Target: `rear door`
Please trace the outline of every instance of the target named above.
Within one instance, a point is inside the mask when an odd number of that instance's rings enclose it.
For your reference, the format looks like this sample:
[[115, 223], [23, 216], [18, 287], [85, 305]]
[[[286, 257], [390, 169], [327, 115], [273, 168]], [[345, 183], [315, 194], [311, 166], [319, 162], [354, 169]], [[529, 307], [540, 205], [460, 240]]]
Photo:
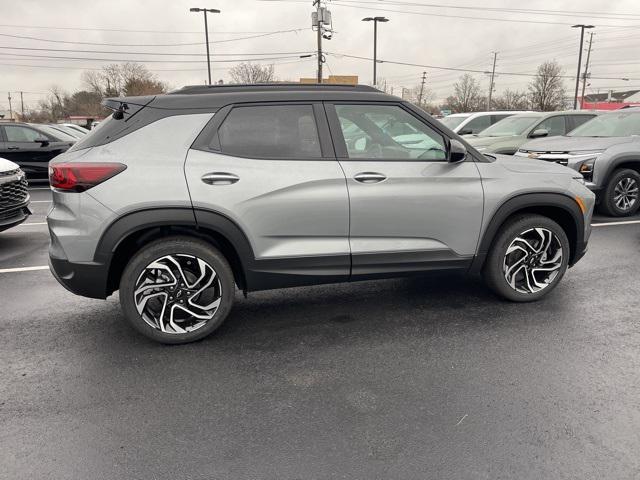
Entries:
[[402, 104], [384, 103], [335, 103], [325, 105], [338, 158], [347, 178], [350, 203], [350, 243], [352, 255], [352, 271], [354, 276], [387, 273], [397, 273], [446, 268], [466, 268], [474, 256], [480, 231], [483, 211], [483, 192], [478, 170], [473, 160], [452, 164], [447, 162], [448, 139], [433, 125]]
[[251, 267], [254, 289], [347, 280], [350, 266], [348, 234], [349, 222], [348, 198], [344, 175], [335, 157], [321, 103], [284, 103], [245, 104], [229, 106], [217, 112], [189, 151], [186, 163], [186, 176], [199, 223], [204, 220], [206, 211], [214, 211], [232, 220], [246, 234], [256, 258]]

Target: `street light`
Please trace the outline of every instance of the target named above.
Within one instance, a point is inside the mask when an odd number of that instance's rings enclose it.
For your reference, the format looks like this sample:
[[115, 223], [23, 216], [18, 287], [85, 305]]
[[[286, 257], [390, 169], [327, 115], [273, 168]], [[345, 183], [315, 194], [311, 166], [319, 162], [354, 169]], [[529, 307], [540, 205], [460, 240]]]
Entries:
[[368, 17], [361, 19], [366, 22], [373, 21], [374, 23], [374, 42], [373, 65], [373, 85], [375, 86], [377, 83], [376, 67], [377, 67], [377, 22], [387, 22], [390, 20], [381, 16], [377, 16], [375, 17]]
[[584, 30], [589, 29], [596, 28], [592, 25], [577, 24], [572, 26], [571, 28], [581, 28], [580, 39], [580, 45], [579, 50], [578, 65], [576, 79], [575, 90], [573, 110], [577, 110], [578, 93], [580, 77], [581, 66], [583, 45], [584, 39]]
[[208, 28], [207, 17], [207, 13], [219, 13], [222, 11], [215, 9], [197, 8], [193, 7], [195, 8], [190, 8], [190, 12], [203, 12], [204, 14], [205, 33], [206, 45], [207, 58], [208, 74], [208, 84], [210, 85], [212, 84], [211, 75], [210, 50], [209, 49]]

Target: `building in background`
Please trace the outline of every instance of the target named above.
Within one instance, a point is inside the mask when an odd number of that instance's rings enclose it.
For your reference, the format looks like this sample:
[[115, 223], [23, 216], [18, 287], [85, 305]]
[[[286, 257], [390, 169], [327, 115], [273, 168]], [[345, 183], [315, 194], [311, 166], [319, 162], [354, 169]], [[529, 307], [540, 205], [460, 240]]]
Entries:
[[609, 90], [608, 92], [585, 95], [581, 102], [582, 109], [615, 110], [626, 107], [635, 106], [640, 106], [640, 90], [633, 90], [616, 92]]

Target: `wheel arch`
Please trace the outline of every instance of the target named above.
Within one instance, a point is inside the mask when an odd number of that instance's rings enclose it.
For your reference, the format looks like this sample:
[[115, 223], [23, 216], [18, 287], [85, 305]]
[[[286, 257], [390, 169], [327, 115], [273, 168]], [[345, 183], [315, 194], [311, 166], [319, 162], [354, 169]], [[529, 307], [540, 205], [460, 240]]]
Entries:
[[637, 154], [633, 155], [624, 155], [614, 159], [613, 161], [609, 162], [602, 176], [601, 180], [599, 180], [599, 184], [603, 190], [606, 189], [611, 177], [617, 170], [624, 169], [630, 169], [635, 171], [640, 175], [640, 155]]
[[150, 242], [167, 236], [180, 235], [204, 240], [220, 250], [229, 262], [234, 274], [236, 284], [243, 290], [247, 290], [247, 270], [254, 260], [253, 251], [247, 238], [239, 227], [230, 219], [219, 213], [206, 210], [196, 211], [182, 207], [180, 208], [154, 208], [135, 211], [117, 219], [106, 229], [99, 242], [94, 259], [96, 263], [107, 265], [108, 269], [106, 286], [108, 295], [118, 289], [121, 275], [129, 261], [138, 250]]
[[576, 200], [566, 195], [555, 193], [532, 193], [519, 195], [506, 201], [496, 210], [483, 233], [479, 243], [478, 252], [470, 269], [471, 273], [479, 273], [482, 269], [489, 251], [498, 233], [506, 222], [512, 217], [526, 213], [543, 215], [553, 220], [561, 226], [567, 235], [571, 249], [569, 263], [570, 267], [579, 259], [585, 245], [584, 238], [584, 218]]

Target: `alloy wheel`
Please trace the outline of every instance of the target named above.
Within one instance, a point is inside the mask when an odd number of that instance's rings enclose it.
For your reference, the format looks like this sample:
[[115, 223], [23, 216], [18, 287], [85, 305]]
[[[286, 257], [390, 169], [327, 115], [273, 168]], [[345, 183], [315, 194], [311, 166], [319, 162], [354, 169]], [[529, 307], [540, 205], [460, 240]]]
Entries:
[[184, 254], [175, 254], [161, 257], [148, 264], [137, 279], [134, 291], [134, 302], [138, 312], [144, 321], [150, 326], [165, 333], [174, 334], [182, 334], [198, 330], [213, 318], [219, 307], [222, 299], [222, 287], [219, 277], [211, 265], [196, 256]]
[[526, 230], [519, 234], [509, 245], [504, 256], [503, 267], [504, 278], [511, 287], [518, 292], [528, 294], [536, 293], [548, 287], [561, 271], [563, 263], [563, 249], [559, 238], [549, 229], [537, 227]]
[[629, 177], [622, 177], [614, 187], [614, 202], [617, 208], [622, 211], [629, 211], [635, 206], [638, 201], [639, 195], [639, 187], [636, 179]]

